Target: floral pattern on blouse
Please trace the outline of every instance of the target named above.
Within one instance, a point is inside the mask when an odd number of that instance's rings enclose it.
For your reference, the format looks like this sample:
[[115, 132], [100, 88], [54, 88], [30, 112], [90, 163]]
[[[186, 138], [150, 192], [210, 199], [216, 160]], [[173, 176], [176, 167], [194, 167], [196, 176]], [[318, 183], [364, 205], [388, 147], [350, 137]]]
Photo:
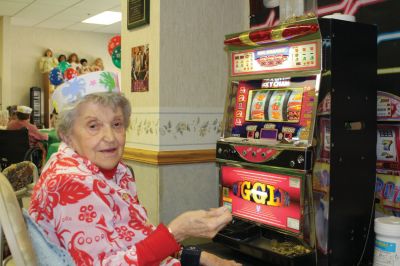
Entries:
[[[126, 165], [119, 163], [113, 179], [107, 179], [95, 164], [77, 154], [64, 143], [61, 143], [59, 150], [47, 163], [35, 187], [31, 198], [30, 215], [43, 229], [51, 241], [68, 251], [77, 265], [139, 265], [135, 244], [145, 238], [156, 228], [147, 222], [147, 215], [145, 210], [139, 203], [136, 190], [136, 186], [134, 178]], [[167, 258], [159, 265], [180, 265], [179, 261], [172, 258]]]

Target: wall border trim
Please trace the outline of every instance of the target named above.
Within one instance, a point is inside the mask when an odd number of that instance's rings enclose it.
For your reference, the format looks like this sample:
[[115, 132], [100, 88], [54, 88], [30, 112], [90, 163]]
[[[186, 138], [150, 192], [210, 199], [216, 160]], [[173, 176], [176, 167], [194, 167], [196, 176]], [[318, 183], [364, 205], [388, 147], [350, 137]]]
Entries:
[[216, 149], [198, 150], [189, 150], [167, 151], [158, 151], [126, 147], [124, 151], [123, 158], [124, 160], [133, 161], [154, 165], [186, 164], [195, 163], [207, 163], [216, 161]]

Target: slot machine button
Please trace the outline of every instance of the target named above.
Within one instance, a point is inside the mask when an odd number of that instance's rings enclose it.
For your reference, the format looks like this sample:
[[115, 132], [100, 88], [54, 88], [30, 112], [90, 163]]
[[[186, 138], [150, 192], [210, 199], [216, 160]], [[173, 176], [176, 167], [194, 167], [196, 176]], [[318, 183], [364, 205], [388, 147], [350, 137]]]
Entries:
[[244, 150], [242, 153], [243, 156], [246, 156], [247, 154], [246, 150], [245, 152]]
[[217, 154], [221, 154], [222, 152], [222, 148], [218, 148], [217, 152], [219, 153]]
[[262, 157], [266, 157], [266, 153], [264, 152], [262, 153], [261, 154]]
[[301, 155], [299, 155], [297, 159], [297, 162], [300, 164], [304, 162], [304, 157]]
[[254, 156], [255, 158], [257, 154], [254, 150], [252, 153], [253, 158]]
[[295, 167], [295, 163], [296, 164], [294, 160], [293, 160], [289, 162], [290, 167], [293, 167], [291, 168]]

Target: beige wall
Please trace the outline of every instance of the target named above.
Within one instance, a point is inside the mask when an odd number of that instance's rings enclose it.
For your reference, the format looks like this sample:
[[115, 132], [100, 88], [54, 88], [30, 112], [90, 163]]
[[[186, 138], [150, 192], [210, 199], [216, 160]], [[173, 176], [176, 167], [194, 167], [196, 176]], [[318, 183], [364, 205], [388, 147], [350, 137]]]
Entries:
[[[160, 5], [159, 1], [150, 1], [150, 6], [151, 22], [149, 25], [136, 28], [132, 30], [127, 29], [126, 17], [127, 1], [121, 1], [122, 17], [122, 27], [121, 31], [122, 41], [122, 70], [122, 83], [124, 90], [131, 101], [133, 107], [134, 109], [143, 108], [150, 111], [158, 111], [159, 101], [159, 65], [160, 27]], [[130, 93], [131, 85], [130, 73], [131, 67], [131, 48], [149, 43], [149, 48], [150, 54], [149, 59], [149, 63], [150, 79], [149, 77], [150, 88], [149, 92], [143, 93]]]
[[0, 17], [0, 110], [2, 110], [2, 90], [2, 86], [3, 68], [3, 17]]
[[224, 49], [224, 38], [226, 34], [246, 30], [248, 23], [248, 16], [246, 16], [246, 8], [249, 1], [237, 0], [211, 0], [193, 1], [170, 0], [161, 2], [161, 23], [160, 70], [160, 107], [177, 107], [202, 109], [212, 107], [222, 108], [224, 104], [228, 72], [227, 63], [227, 54]]
[[170, 0], [161, 2], [160, 45], [160, 143], [159, 150], [177, 150], [214, 149], [216, 141], [221, 134], [221, 129], [227, 84], [228, 70], [227, 64], [228, 60], [223, 42], [226, 34], [241, 31], [248, 29], [248, 2], [241, 0], [211, 0], [193, 1]]
[[168, 223], [169, 222], [180, 214], [188, 210], [207, 209], [218, 206], [219, 192], [219, 184], [217, 176], [217, 169], [214, 163], [203, 163], [199, 164], [171, 165], [160, 167], [160, 204], [159, 202], [160, 208], [160, 222]]
[[[124, 90], [132, 104], [133, 112], [131, 127], [127, 136], [127, 147], [159, 151], [170, 151], [215, 149], [216, 140], [220, 134], [220, 126], [222, 119], [227, 85], [227, 55], [223, 46], [224, 35], [248, 29], [248, 1], [238, 0], [173, 0], [163, 1], [150, 2], [150, 25], [127, 31], [126, 19], [127, 15], [127, 1], [121, 1], [122, 13], [122, 82]], [[211, 163], [159, 166], [151, 166], [134, 162], [128, 162], [136, 173], [140, 200], [149, 212], [149, 217], [153, 223], [163, 222], [167, 223], [178, 214], [190, 209], [204, 209], [218, 206], [218, 177], [216, 165]], [[131, 48], [142, 44], [149, 44], [150, 56], [150, 80], [149, 93], [130, 93], [130, 80], [131, 62], [125, 58], [131, 58]]]
[[[160, 150], [176, 150], [215, 149], [216, 141], [221, 134], [220, 127], [222, 122], [228, 74], [227, 57], [223, 42], [225, 34], [246, 30], [248, 26], [247, 6], [248, 2], [241, 0], [212, 0], [192, 1], [171, 0], [161, 1], [160, 48]], [[218, 206], [218, 175], [215, 163], [160, 166], [160, 221], [167, 223], [184, 211], [196, 209], [205, 209]]]
[[[227, 82], [227, 55], [224, 49], [223, 41], [226, 34], [241, 31], [248, 29], [248, 2], [240, 0], [222, 0], [216, 1], [210, 0], [194, 1], [168, 0], [170, 1], [150, 1], [150, 24], [131, 30], [127, 29], [126, 19], [127, 1], [121, 1], [122, 13], [122, 87], [132, 104], [133, 110], [131, 129], [128, 133], [126, 146], [151, 150], [178, 150], [209, 149], [215, 147], [215, 142], [219, 135], [225, 98]], [[149, 70], [149, 92], [130, 93], [131, 49], [137, 45], [149, 44], [150, 57]]]
[[126, 161], [132, 168], [134, 172], [136, 184], [137, 186], [138, 196], [141, 203], [145, 208], [147, 212], [149, 220], [153, 224], [160, 224], [160, 215], [159, 213], [160, 205], [159, 176], [160, 172], [157, 166], [134, 162], [130, 161]]
[[[151, 24], [131, 30], [127, 30], [127, 1], [121, 1], [122, 17], [122, 27], [121, 31], [122, 45], [122, 70], [121, 74], [122, 78], [122, 88], [132, 105], [132, 109], [131, 129], [127, 135], [127, 146], [152, 150], [158, 150], [159, 140], [158, 128], [159, 114], [159, 76], [160, 70], [159, 66], [160, 26], [160, 5], [159, 1], [150, 1]], [[149, 43], [149, 72], [150, 74], [149, 81], [150, 92], [131, 93], [131, 49], [137, 46], [144, 45]]]
[[8, 86], [6, 85], [11, 83], [11, 69], [7, 66], [11, 66], [11, 55], [10, 50], [12, 49], [12, 45], [7, 41], [11, 33], [10, 26], [10, 19], [7, 17], [1, 17], [0, 22], [1, 20], [1, 41], [0, 48], [1, 46], [0, 53], [0, 89], [1, 99], [0, 97], [1, 103], [0, 101], [3, 110], [7, 106], [6, 101], [10, 96], [14, 92], [8, 91], [4, 89]]
[[9, 82], [3, 81], [3, 96], [8, 95], [3, 98], [3, 108], [8, 105], [13, 104], [24, 104], [29, 105], [29, 87], [36, 86], [42, 87], [41, 75], [39, 70], [38, 63], [46, 48], [51, 48], [57, 57], [60, 53], [68, 55], [73, 52], [77, 53], [80, 58], [86, 58], [90, 64], [98, 57], [102, 58], [106, 69], [112, 71], [119, 71], [112, 63], [111, 57], [108, 53], [107, 47], [109, 39], [114, 35], [109, 34], [73, 31], [58, 30], [8, 25], [9, 36], [4, 39], [3, 44], [11, 49], [7, 50], [11, 62], [5, 64], [9, 70], [2, 69], [10, 72], [10, 78]]

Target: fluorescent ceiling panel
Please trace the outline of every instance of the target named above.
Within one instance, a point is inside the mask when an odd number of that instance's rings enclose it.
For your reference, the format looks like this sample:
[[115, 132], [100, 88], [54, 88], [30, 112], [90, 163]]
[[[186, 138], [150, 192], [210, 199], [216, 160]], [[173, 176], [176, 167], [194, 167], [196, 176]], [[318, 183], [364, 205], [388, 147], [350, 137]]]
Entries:
[[84, 23], [92, 24], [109, 25], [113, 24], [117, 22], [121, 21], [121, 12], [106, 11], [101, 13], [82, 21]]

